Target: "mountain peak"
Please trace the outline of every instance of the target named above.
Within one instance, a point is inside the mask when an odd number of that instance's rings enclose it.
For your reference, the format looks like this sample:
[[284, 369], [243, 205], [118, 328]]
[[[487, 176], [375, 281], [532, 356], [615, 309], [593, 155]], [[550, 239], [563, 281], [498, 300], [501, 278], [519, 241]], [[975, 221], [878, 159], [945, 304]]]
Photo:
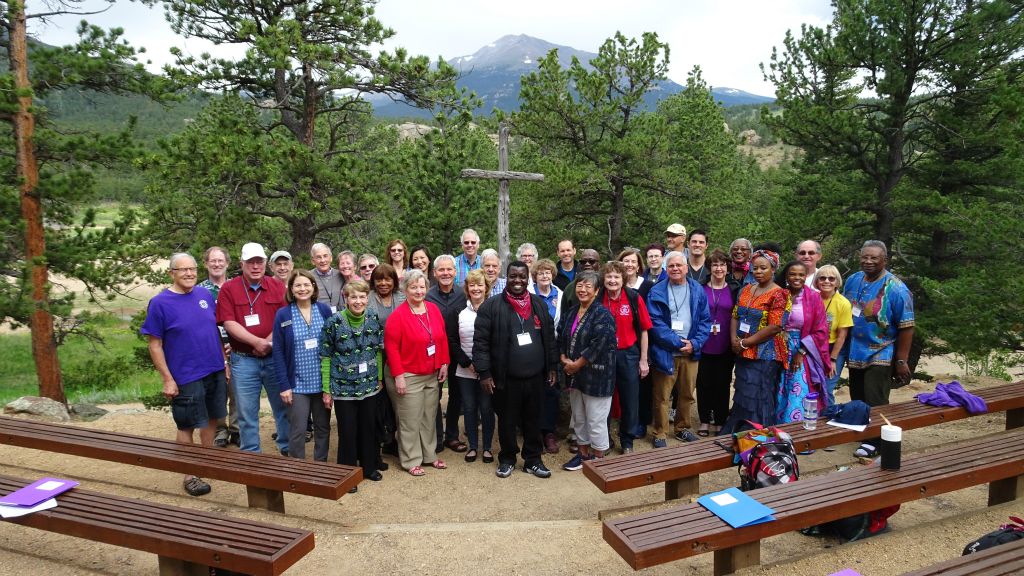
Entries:
[[536, 68], [538, 61], [553, 49], [558, 49], [560, 62], [566, 67], [574, 55], [585, 63], [597, 55], [593, 53], [581, 51], [568, 46], [562, 46], [537, 38], [523, 34], [506, 35], [482, 47], [472, 54], [451, 58], [449, 63], [463, 72], [501, 69], [523, 73]]

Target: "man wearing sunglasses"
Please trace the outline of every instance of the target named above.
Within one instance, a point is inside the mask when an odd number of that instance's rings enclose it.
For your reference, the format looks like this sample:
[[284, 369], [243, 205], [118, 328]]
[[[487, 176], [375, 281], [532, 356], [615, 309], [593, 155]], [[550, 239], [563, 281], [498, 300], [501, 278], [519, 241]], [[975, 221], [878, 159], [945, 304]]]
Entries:
[[818, 290], [815, 286], [815, 280], [817, 273], [817, 265], [822, 256], [821, 244], [814, 240], [807, 239], [799, 243], [796, 249], [795, 254], [797, 260], [804, 264], [807, 271], [805, 285], [813, 289]]
[[[581, 256], [577, 268], [577, 272], [589, 270], [599, 272], [601, 266], [599, 253], [593, 249], [584, 249], [580, 251]], [[564, 288], [560, 306], [562, 310], [568, 310], [580, 304], [575, 292], [576, 284], [575, 280]]]
[[475, 230], [467, 228], [463, 232], [461, 236], [461, 241], [463, 253], [456, 258], [456, 271], [455, 286], [462, 286], [468, 273], [481, 267], [481, 260], [478, 256], [480, 238], [478, 234]]

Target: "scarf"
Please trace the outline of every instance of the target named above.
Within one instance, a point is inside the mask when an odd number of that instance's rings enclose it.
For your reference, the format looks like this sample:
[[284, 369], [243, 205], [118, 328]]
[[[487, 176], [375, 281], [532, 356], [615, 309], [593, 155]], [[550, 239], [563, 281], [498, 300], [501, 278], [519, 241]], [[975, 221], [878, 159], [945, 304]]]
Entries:
[[749, 271], [750, 265], [750, 261], [748, 260], [738, 265], [735, 261], [731, 262], [731, 269], [733, 272], [738, 271], [742, 271], [745, 275]]
[[529, 319], [531, 312], [531, 308], [530, 296], [528, 292], [524, 292], [521, 296], [516, 296], [505, 290], [504, 294], [506, 299], [512, 306], [512, 307], [520, 317], [524, 321]]

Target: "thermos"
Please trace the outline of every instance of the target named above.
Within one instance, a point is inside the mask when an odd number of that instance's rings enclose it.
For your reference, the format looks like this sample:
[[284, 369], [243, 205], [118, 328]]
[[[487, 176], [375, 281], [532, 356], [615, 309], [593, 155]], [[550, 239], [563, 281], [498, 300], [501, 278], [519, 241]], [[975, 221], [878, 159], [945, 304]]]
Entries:
[[901, 463], [901, 451], [902, 429], [894, 425], [883, 425], [881, 428], [881, 444], [880, 448], [881, 462], [881, 468], [884, 470], [899, 470]]

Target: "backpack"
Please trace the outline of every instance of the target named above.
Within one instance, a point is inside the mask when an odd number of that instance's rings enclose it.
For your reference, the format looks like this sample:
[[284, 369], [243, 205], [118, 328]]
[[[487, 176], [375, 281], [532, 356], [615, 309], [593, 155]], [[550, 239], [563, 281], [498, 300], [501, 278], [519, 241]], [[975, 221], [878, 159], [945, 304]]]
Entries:
[[799, 469], [796, 451], [788, 434], [774, 429], [769, 429], [775, 433], [773, 437], [757, 444], [746, 452], [738, 467], [738, 471], [740, 478], [740, 489], [744, 491], [792, 482], [799, 479]]
[[[850, 542], [876, 535], [884, 531], [888, 526], [887, 520], [900, 509], [900, 504], [891, 506], [869, 512], [848, 517], [805, 528], [800, 530], [803, 535], [816, 536], [829, 535], [837, 537], [844, 542]], [[845, 471], [848, 467], [840, 467], [839, 472]]]
[[999, 529], [983, 536], [966, 546], [962, 555], [964, 556], [1003, 544], [1013, 542], [1024, 538], [1024, 522], [1021, 518], [1010, 516], [1011, 523], [1001, 525]]

